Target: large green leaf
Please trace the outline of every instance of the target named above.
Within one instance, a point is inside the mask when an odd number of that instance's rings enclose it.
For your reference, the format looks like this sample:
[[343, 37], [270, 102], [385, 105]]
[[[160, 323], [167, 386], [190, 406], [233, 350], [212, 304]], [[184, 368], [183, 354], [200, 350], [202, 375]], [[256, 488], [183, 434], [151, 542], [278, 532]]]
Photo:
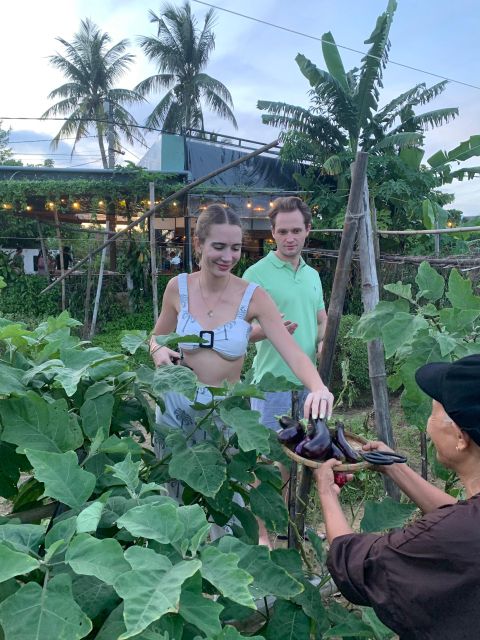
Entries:
[[24, 453], [26, 448], [42, 451], [61, 452], [78, 448], [84, 440], [80, 429], [76, 428], [75, 423], [69, 420], [68, 407], [66, 401], [62, 399], [52, 402], [48, 402], [31, 390], [26, 395], [20, 398], [11, 398], [0, 401], [0, 415], [3, 426], [2, 439], [18, 446], [18, 451]]
[[292, 599], [294, 603], [302, 607], [302, 609], [306, 616], [316, 621], [318, 630], [324, 631], [330, 626], [328, 620], [326, 611], [321, 596], [319, 587], [312, 584], [307, 580], [303, 578], [302, 583], [304, 588], [303, 592], [297, 595]]
[[224, 553], [213, 547], [209, 546], [204, 549], [201, 554], [202, 565], [201, 570], [202, 577], [210, 582], [224, 596], [238, 603], [247, 607], [255, 608], [254, 601], [249, 590], [249, 586], [253, 581], [253, 577], [248, 573], [243, 570], [238, 568], [239, 556], [234, 553]]
[[172, 448], [172, 457], [169, 464], [169, 472], [172, 477], [183, 481], [192, 488], [205, 496], [212, 497], [216, 495], [226, 478], [226, 462], [218, 449], [207, 441], [189, 447], [184, 437], [179, 433], [173, 433], [166, 437], [166, 445]]
[[261, 519], [269, 530], [279, 533], [286, 533], [288, 524], [288, 515], [283, 498], [280, 493], [273, 488], [269, 483], [262, 483], [257, 487], [250, 490], [250, 505], [253, 513]]
[[402, 299], [394, 302], [388, 301], [380, 301], [372, 312], [362, 315], [359, 321], [352, 329], [350, 333], [353, 337], [360, 338], [366, 341], [381, 337], [383, 326], [400, 312], [409, 313], [409, 304], [406, 300]]
[[382, 331], [382, 336], [385, 348], [385, 356], [388, 360], [397, 350], [404, 345], [410, 343], [415, 336], [420, 330], [428, 328], [428, 323], [422, 316], [416, 316], [406, 313], [397, 313], [395, 317], [384, 325]]
[[72, 597], [71, 577], [63, 573], [49, 581], [44, 588], [34, 582], [30, 582], [0, 604], [0, 622], [4, 631], [6, 640], [41, 640], [45, 639], [66, 640], [79, 640], [89, 634], [92, 628], [91, 622]]
[[25, 387], [21, 381], [24, 371], [11, 366], [3, 362], [0, 362], [0, 396], [19, 395], [23, 395], [25, 392]]
[[135, 354], [139, 348], [148, 348], [147, 344], [147, 338], [148, 336], [146, 330], [135, 330], [131, 331], [125, 332], [120, 341], [122, 348], [126, 351], [131, 354]]
[[417, 508], [414, 504], [399, 503], [393, 500], [389, 497], [386, 498], [380, 502], [376, 502], [366, 501], [365, 506], [364, 515], [361, 522], [361, 529], [365, 532], [375, 532], [403, 526]]
[[130, 566], [124, 558], [122, 548], [120, 544], [117, 540], [107, 538], [102, 540], [93, 537], [86, 533], [82, 533], [74, 537], [67, 550], [65, 557], [65, 562], [70, 565], [77, 574], [86, 575], [92, 575], [106, 583], [112, 585], [119, 576], [123, 573], [130, 570]]
[[170, 570], [173, 566], [171, 561], [165, 556], [158, 553], [152, 549], [135, 545], [130, 547], [126, 550], [124, 555], [131, 568], [136, 571], [154, 571], [165, 572]]
[[349, 93], [349, 88], [347, 78], [342, 60], [337, 47], [333, 36], [331, 32], [328, 32], [322, 35], [322, 50], [325, 63], [329, 72], [337, 81], [345, 93]]
[[264, 545], [248, 545], [231, 536], [223, 536], [218, 543], [218, 549], [224, 553], [235, 553], [240, 559], [238, 566], [254, 577], [254, 581], [250, 586], [250, 590], [255, 600], [271, 595], [286, 599], [300, 594], [303, 590], [303, 585], [278, 564], [271, 559], [269, 550]]
[[286, 572], [286, 571], [271, 560], [269, 550], [264, 546], [250, 546], [248, 552], [241, 560], [238, 566], [252, 575], [254, 579], [254, 583], [250, 587], [252, 595], [257, 599], [272, 595], [282, 598], [288, 599], [300, 594], [303, 590], [303, 585]]
[[187, 397], [188, 399], [193, 400], [197, 389], [198, 380], [194, 372], [187, 367], [172, 365], [164, 365], [166, 366], [157, 367], [153, 375], [152, 390], [155, 395], [162, 395], [169, 391], [174, 391]]
[[83, 432], [92, 440], [96, 437], [99, 431], [103, 435], [102, 440], [106, 440], [109, 434], [113, 408], [115, 400], [113, 394], [105, 394], [94, 398], [85, 400], [84, 404], [80, 408], [80, 414], [82, 421]]
[[32, 552], [37, 553], [39, 546], [45, 535], [45, 527], [41, 525], [29, 524], [11, 524], [7, 523], [0, 525], [0, 542], [6, 542], [16, 550], [27, 553]]
[[72, 589], [75, 600], [84, 612], [90, 619], [94, 619], [102, 613], [112, 610], [118, 604], [119, 600], [118, 596], [113, 587], [92, 576], [82, 575], [78, 575], [73, 578]]
[[380, 621], [373, 608], [369, 607], [362, 607], [362, 620], [371, 627], [374, 633], [375, 640], [388, 640], [393, 639], [395, 635], [392, 630], [387, 627]]
[[258, 411], [247, 410], [236, 407], [229, 410], [222, 405], [220, 407], [220, 417], [222, 421], [234, 430], [237, 435], [240, 449], [244, 451], [250, 451], [255, 450], [260, 454], [268, 454], [270, 449], [269, 444], [269, 430], [259, 422], [260, 414]]
[[179, 613], [187, 622], [194, 625], [208, 637], [213, 636], [221, 632], [221, 625], [219, 617], [222, 610], [223, 606], [199, 593], [195, 593], [189, 590], [183, 589], [181, 595]]
[[399, 281], [400, 282], [389, 284], [384, 285], [384, 289], [394, 294], [401, 298], [408, 300], [409, 302], [413, 302], [413, 300], [411, 288], [411, 284], [407, 284], [405, 285]]
[[133, 536], [151, 539], [163, 544], [169, 544], [177, 541], [184, 535], [184, 526], [179, 517], [178, 512], [178, 508], [172, 504], [149, 504], [136, 507], [130, 510], [117, 520], [117, 526], [126, 528]]
[[108, 494], [107, 494], [100, 500], [98, 500], [89, 505], [78, 514], [77, 518], [76, 533], [84, 533], [95, 532], [99, 523], [104, 509]]
[[427, 261], [423, 261], [420, 265], [415, 279], [419, 290], [417, 298], [425, 298], [432, 302], [439, 300], [443, 297], [445, 286], [444, 278], [434, 269], [430, 265]]
[[40, 567], [39, 561], [24, 553], [12, 550], [9, 546], [2, 542], [0, 542], [0, 583], [16, 576], [28, 573]]
[[456, 334], [461, 336], [462, 338], [472, 332], [474, 323], [480, 315], [480, 309], [466, 309], [442, 308], [439, 313], [440, 324], [444, 326], [446, 330], [451, 334]]
[[95, 487], [96, 481], [95, 476], [79, 467], [76, 454], [72, 451], [60, 454], [43, 451], [34, 451], [26, 449], [25, 453], [33, 467], [34, 475], [37, 480], [44, 483], [45, 487], [44, 496], [48, 496], [73, 508], [81, 508], [91, 495]]
[[197, 504], [192, 505], [182, 506], [178, 508], [177, 513], [179, 520], [183, 526], [183, 537], [187, 544], [185, 551], [190, 550], [191, 555], [195, 556], [200, 545], [205, 539], [209, 532], [212, 525], [207, 522], [206, 516], [204, 510]]
[[310, 621], [303, 611], [301, 607], [291, 602], [283, 600], [277, 600], [274, 605], [273, 609], [273, 613], [267, 627], [265, 638], [268, 640], [310, 640]]
[[450, 301], [453, 307], [457, 309], [480, 309], [480, 296], [474, 296], [472, 289], [472, 281], [467, 278], [463, 278], [455, 268], [451, 270], [448, 282], [448, 289], [446, 296]]
[[133, 462], [129, 452], [125, 459], [120, 462], [110, 466], [107, 466], [107, 470], [111, 472], [113, 476], [119, 479], [127, 488], [132, 495], [135, 493], [139, 483], [139, 472], [141, 464], [141, 461]]
[[170, 612], [177, 612], [179, 607], [181, 588], [184, 582], [200, 569], [201, 563], [197, 560], [179, 562], [166, 572], [152, 571], [137, 571], [133, 570], [120, 576], [113, 587], [124, 601], [124, 619], [127, 630], [117, 640], [125, 640], [132, 637], [146, 629], [148, 625]]

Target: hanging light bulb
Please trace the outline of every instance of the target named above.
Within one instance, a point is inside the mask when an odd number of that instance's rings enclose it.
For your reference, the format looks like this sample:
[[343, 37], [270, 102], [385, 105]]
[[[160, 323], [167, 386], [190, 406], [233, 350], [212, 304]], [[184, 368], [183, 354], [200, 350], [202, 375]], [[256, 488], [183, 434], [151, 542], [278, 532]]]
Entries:
[[251, 209], [253, 205], [252, 206], [252, 202], [250, 198], [247, 201], [247, 208]]

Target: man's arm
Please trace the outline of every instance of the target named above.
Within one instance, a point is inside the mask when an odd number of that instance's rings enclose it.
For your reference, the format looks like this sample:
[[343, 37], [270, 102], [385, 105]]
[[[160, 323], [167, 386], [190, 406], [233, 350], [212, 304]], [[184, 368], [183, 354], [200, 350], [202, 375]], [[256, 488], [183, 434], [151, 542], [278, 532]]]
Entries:
[[326, 309], [322, 309], [317, 311], [317, 325], [318, 329], [317, 338], [317, 355], [319, 356], [322, 350], [323, 340], [325, 333], [328, 319]]

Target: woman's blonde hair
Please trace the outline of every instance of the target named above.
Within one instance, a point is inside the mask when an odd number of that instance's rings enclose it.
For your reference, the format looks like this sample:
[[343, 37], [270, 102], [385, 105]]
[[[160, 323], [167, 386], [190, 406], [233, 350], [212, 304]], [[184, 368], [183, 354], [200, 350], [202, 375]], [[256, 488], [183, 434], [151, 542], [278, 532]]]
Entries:
[[225, 207], [220, 204], [215, 203], [209, 205], [199, 216], [196, 223], [195, 236], [198, 240], [200, 244], [204, 243], [210, 232], [211, 226], [219, 224], [227, 224], [237, 226], [243, 229], [239, 215], [229, 207]]

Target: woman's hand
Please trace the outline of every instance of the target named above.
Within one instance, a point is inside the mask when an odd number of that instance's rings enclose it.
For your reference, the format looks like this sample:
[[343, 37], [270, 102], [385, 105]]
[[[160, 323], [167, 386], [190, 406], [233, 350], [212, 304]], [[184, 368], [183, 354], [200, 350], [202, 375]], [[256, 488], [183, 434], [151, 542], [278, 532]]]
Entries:
[[330, 418], [332, 414], [334, 397], [327, 387], [323, 386], [321, 389], [309, 393], [305, 401], [304, 408], [304, 417], [308, 419], [311, 413], [312, 419], [318, 419]]
[[338, 460], [333, 458], [324, 462], [320, 467], [314, 470], [313, 474], [315, 478], [319, 496], [330, 495], [338, 496], [344, 484], [353, 478], [353, 474], [347, 474], [343, 472], [339, 472], [335, 473], [335, 467], [343, 463]]
[[180, 360], [181, 357], [179, 353], [168, 348], [168, 347], [163, 346], [161, 347], [156, 347], [151, 351], [151, 355], [154, 363], [156, 367], [165, 365], [176, 364], [176, 361]]

